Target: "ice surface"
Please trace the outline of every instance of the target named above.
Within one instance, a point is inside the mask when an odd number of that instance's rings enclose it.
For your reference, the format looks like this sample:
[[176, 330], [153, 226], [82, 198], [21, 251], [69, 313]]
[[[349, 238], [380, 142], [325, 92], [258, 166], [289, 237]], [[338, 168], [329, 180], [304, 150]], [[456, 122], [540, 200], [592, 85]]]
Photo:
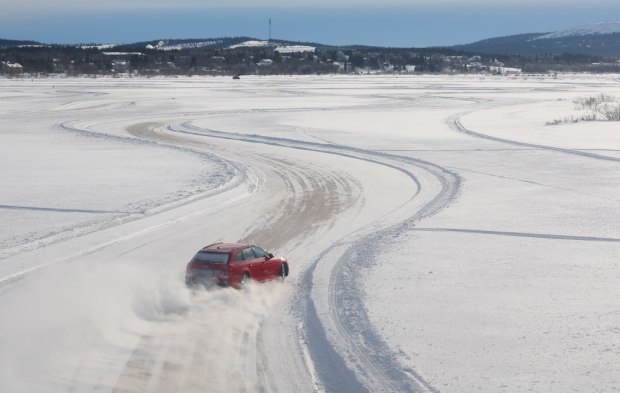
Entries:
[[[617, 284], [620, 272], [620, 133], [615, 122], [587, 122], [549, 126], [545, 123], [573, 113], [572, 99], [602, 93], [620, 96], [616, 75], [568, 75], [553, 77], [415, 76], [325, 76], [217, 78], [136, 78], [0, 80], [0, 324], [0, 390], [13, 392], [80, 391], [439, 391], [443, 392], [612, 391], [620, 389], [620, 293]], [[200, 246], [219, 241], [255, 242], [289, 258], [292, 273], [287, 282], [253, 286], [246, 293], [228, 289], [194, 293], [183, 286], [184, 265]]]

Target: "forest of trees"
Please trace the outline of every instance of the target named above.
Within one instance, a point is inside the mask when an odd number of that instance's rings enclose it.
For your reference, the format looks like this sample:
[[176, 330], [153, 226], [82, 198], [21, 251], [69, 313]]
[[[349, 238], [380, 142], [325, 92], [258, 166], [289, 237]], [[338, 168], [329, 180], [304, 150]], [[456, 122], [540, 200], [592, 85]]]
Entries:
[[530, 56], [502, 55], [494, 56], [457, 52], [447, 49], [384, 48], [370, 47], [318, 47], [314, 52], [279, 53], [274, 46], [229, 48], [225, 47], [198, 47], [190, 49], [162, 50], [149, 46], [135, 45], [103, 49], [95, 47], [29, 45], [0, 48], [0, 73], [6, 76], [62, 74], [67, 76], [126, 75], [213, 75], [292, 74], [373, 73], [437, 73], [486, 72], [488, 65], [501, 63], [507, 67], [517, 67], [528, 73], [568, 71], [620, 72], [620, 63], [616, 60], [603, 59], [599, 57], [583, 55], [560, 55], [554, 54]]

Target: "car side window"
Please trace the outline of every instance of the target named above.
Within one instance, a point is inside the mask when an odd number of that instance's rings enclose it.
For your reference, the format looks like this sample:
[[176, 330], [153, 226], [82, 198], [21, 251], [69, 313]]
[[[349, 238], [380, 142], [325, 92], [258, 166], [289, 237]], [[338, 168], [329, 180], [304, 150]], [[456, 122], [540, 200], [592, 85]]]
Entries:
[[252, 248], [257, 258], [260, 258], [267, 257], [268, 253], [263, 249], [262, 248], [257, 246], [253, 246]]
[[235, 262], [238, 262], [243, 261], [243, 254], [240, 250], [239, 253], [238, 251], [235, 257]]
[[245, 260], [254, 259], [256, 258], [251, 248], [250, 249], [249, 247], [242, 250], [243, 256], [243, 257]]

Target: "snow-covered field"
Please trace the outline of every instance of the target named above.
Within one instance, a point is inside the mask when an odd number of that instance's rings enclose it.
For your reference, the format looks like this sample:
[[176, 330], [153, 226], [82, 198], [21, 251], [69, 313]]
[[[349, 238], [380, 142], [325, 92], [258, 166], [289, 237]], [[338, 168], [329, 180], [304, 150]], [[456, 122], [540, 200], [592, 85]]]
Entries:
[[[573, 99], [602, 93], [620, 96], [619, 76], [560, 75], [557, 79], [541, 77], [422, 76], [185, 78], [0, 80], [0, 392], [204, 392], [380, 392], [607, 392], [620, 390], [620, 128], [616, 123], [590, 122], [549, 126], [545, 123], [571, 115]], [[252, 241], [289, 258], [292, 273], [287, 281], [253, 285], [247, 290], [189, 291], [183, 283], [185, 264], [200, 247], [218, 241]]]

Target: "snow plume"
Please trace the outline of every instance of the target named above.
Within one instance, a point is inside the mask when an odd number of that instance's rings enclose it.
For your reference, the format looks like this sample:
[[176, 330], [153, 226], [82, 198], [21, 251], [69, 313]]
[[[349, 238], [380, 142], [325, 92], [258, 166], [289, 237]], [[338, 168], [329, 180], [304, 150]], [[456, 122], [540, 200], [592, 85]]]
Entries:
[[101, 264], [93, 269], [58, 269], [64, 271], [45, 274], [45, 280], [36, 278], [17, 289], [20, 293], [5, 292], [0, 308], [0, 387], [2, 392], [44, 392], [102, 390], [145, 391], [148, 386], [157, 386], [169, 391], [218, 390], [230, 382], [230, 374], [243, 365], [234, 365], [226, 356], [237, 359], [240, 351], [246, 351], [267, 312], [288, 288], [277, 282], [260, 285], [250, 285], [247, 290], [222, 289], [191, 291], [184, 286], [181, 269], [175, 274], [167, 275], [162, 271], [149, 271], [146, 266], [130, 262], [109, 264]]

